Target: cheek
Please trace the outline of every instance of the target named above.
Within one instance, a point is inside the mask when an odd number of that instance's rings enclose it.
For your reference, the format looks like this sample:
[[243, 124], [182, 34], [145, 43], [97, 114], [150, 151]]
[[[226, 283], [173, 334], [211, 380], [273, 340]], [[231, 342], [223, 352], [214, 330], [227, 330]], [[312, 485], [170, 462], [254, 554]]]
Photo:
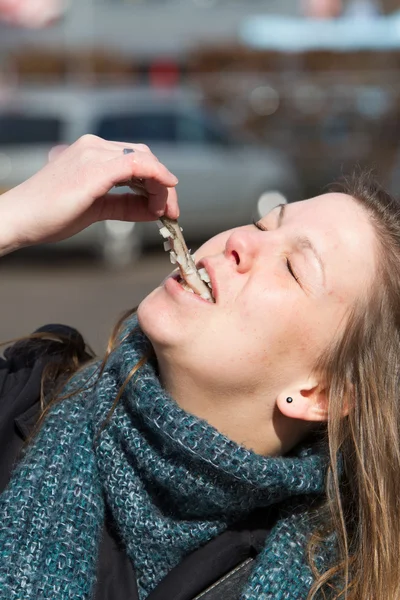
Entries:
[[258, 285], [254, 292], [243, 296], [237, 305], [238, 310], [231, 313], [234, 318], [234, 329], [247, 347], [252, 347], [254, 353], [264, 356], [273, 351], [285, 351], [295, 330], [298, 323], [297, 310], [293, 310], [292, 302], [287, 296], [271, 291], [271, 286], [266, 286], [262, 288]]
[[298, 298], [295, 302], [292, 294], [279, 292], [275, 293], [265, 287], [262, 292], [257, 294], [255, 302], [248, 298], [241, 307], [239, 314], [237, 328], [243, 335], [248, 335], [249, 344], [254, 343], [254, 349], [257, 348], [260, 354], [265, 356], [272, 353], [276, 358], [295, 360], [315, 360], [315, 349], [318, 336], [321, 331], [321, 323], [312, 309]]

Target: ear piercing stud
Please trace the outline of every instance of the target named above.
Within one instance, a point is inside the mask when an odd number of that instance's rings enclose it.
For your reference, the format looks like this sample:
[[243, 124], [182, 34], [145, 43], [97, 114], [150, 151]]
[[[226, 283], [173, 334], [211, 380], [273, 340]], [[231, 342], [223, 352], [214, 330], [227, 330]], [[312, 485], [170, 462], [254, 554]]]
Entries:
[[287, 397], [286, 400], [287, 403], [291, 403], [293, 402], [293, 398], [291, 397]]

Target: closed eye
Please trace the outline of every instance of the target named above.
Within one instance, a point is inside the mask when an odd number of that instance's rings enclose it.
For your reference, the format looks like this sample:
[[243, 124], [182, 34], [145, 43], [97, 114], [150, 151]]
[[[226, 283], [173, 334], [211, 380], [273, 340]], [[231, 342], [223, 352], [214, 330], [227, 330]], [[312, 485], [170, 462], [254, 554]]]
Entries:
[[[291, 263], [289, 259], [286, 259], [287, 268], [292, 277], [299, 283], [300, 282], [299, 278], [293, 270]], [[256, 228], [263, 231], [268, 231], [264, 224], [263, 224], [259, 221], [253, 220], [253, 223]]]
[[256, 228], [263, 231], [268, 231], [268, 229], [259, 221], [253, 220], [253, 223]]
[[299, 279], [293, 270], [290, 262], [289, 259], [286, 259], [287, 267], [290, 273], [295, 280], [299, 283]]

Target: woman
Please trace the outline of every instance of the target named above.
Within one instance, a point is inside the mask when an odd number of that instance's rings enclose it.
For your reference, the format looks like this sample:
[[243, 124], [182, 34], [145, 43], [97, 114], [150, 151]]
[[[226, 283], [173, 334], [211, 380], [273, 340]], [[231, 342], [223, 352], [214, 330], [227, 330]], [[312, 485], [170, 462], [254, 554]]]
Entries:
[[[397, 512], [400, 487], [399, 429], [397, 376], [399, 369], [400, 205], [363, 178], [351, 193], [333, 193], [275, 209], [258, 223], [220, 234], [203, 245], [196, 256], [211, 276], [215, 305], [185, 291], [172, 276], [141, 302], [136, 316], [125, 319], [104, 361], [85, 368], [66, 386], [62, 398], [52, 405], [1, 498], [0, 553], [0, 582], [6, 598], [90, 598], [95, 585], [99, 542], [105, 515], [110, 513], [135, 571], [140, 599], [148, 598], [178, 565], [197, 550], [251, 514], [264, 515], [274, 506], [279, 513], [243, 586], [240, 598], [310, 598], [396, 599], [400, 591], [397, 557], [400, 535]], [[133, 153], [124, 154], [122, 145], [87, 136], [60, 154], [47, 167], [4, 199], [1, 237], [5, 251], [27, 244], [66, 237], [100, 218], [151, 219], [165, 213], [174, 218], [178, 215], [174, 178], [145, 147], [129, 146]], [[144, 178], [151, 197], [149, 204], [126, 197], [117, 200], [106, 194], [113, 184], [133, 176]]]

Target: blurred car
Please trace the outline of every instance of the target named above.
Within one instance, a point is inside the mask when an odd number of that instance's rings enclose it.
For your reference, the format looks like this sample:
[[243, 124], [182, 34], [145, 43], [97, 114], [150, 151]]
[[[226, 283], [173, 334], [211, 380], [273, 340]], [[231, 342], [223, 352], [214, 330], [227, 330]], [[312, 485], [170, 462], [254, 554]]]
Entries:
[[[66, 93], [59, 90], [26, 90], [18, 93], [14, 105], [0, 114], [0, 185], [5, 189], [14, 186], [34, 173], [46, 162], [49, 148], [58, 143], [70, 143], [85, 133], [91, 133], [109, 140], [146, 143], [154, 153], [179, 179], [178, 191], [181, 210], [181, 224], [188, 240], [196, 242], [206, 239], [222, 230], [249, 222], [256, 213], [258, 199], [264, 191], [276, 191], [290, 200], [299, 199], [299, 183], [293, 166], [283, 154], [274, 149], [242, 142], [232, 136], [228, 127], [215, 115], [202, 108], [201, 100], [195, 92], [184, 90], [155, 91], [134, 89], [98, 89], [90, 91], [76, 90]], [[110, 221], [95, 225], [62, 244], [77, 245], [95, 245], [110, 263], [122, 264], [130, 262], [144, 245], [160, 241], [155, 224], [133, 224]], [[2, 161], [10, 168], [1, 170]]]

